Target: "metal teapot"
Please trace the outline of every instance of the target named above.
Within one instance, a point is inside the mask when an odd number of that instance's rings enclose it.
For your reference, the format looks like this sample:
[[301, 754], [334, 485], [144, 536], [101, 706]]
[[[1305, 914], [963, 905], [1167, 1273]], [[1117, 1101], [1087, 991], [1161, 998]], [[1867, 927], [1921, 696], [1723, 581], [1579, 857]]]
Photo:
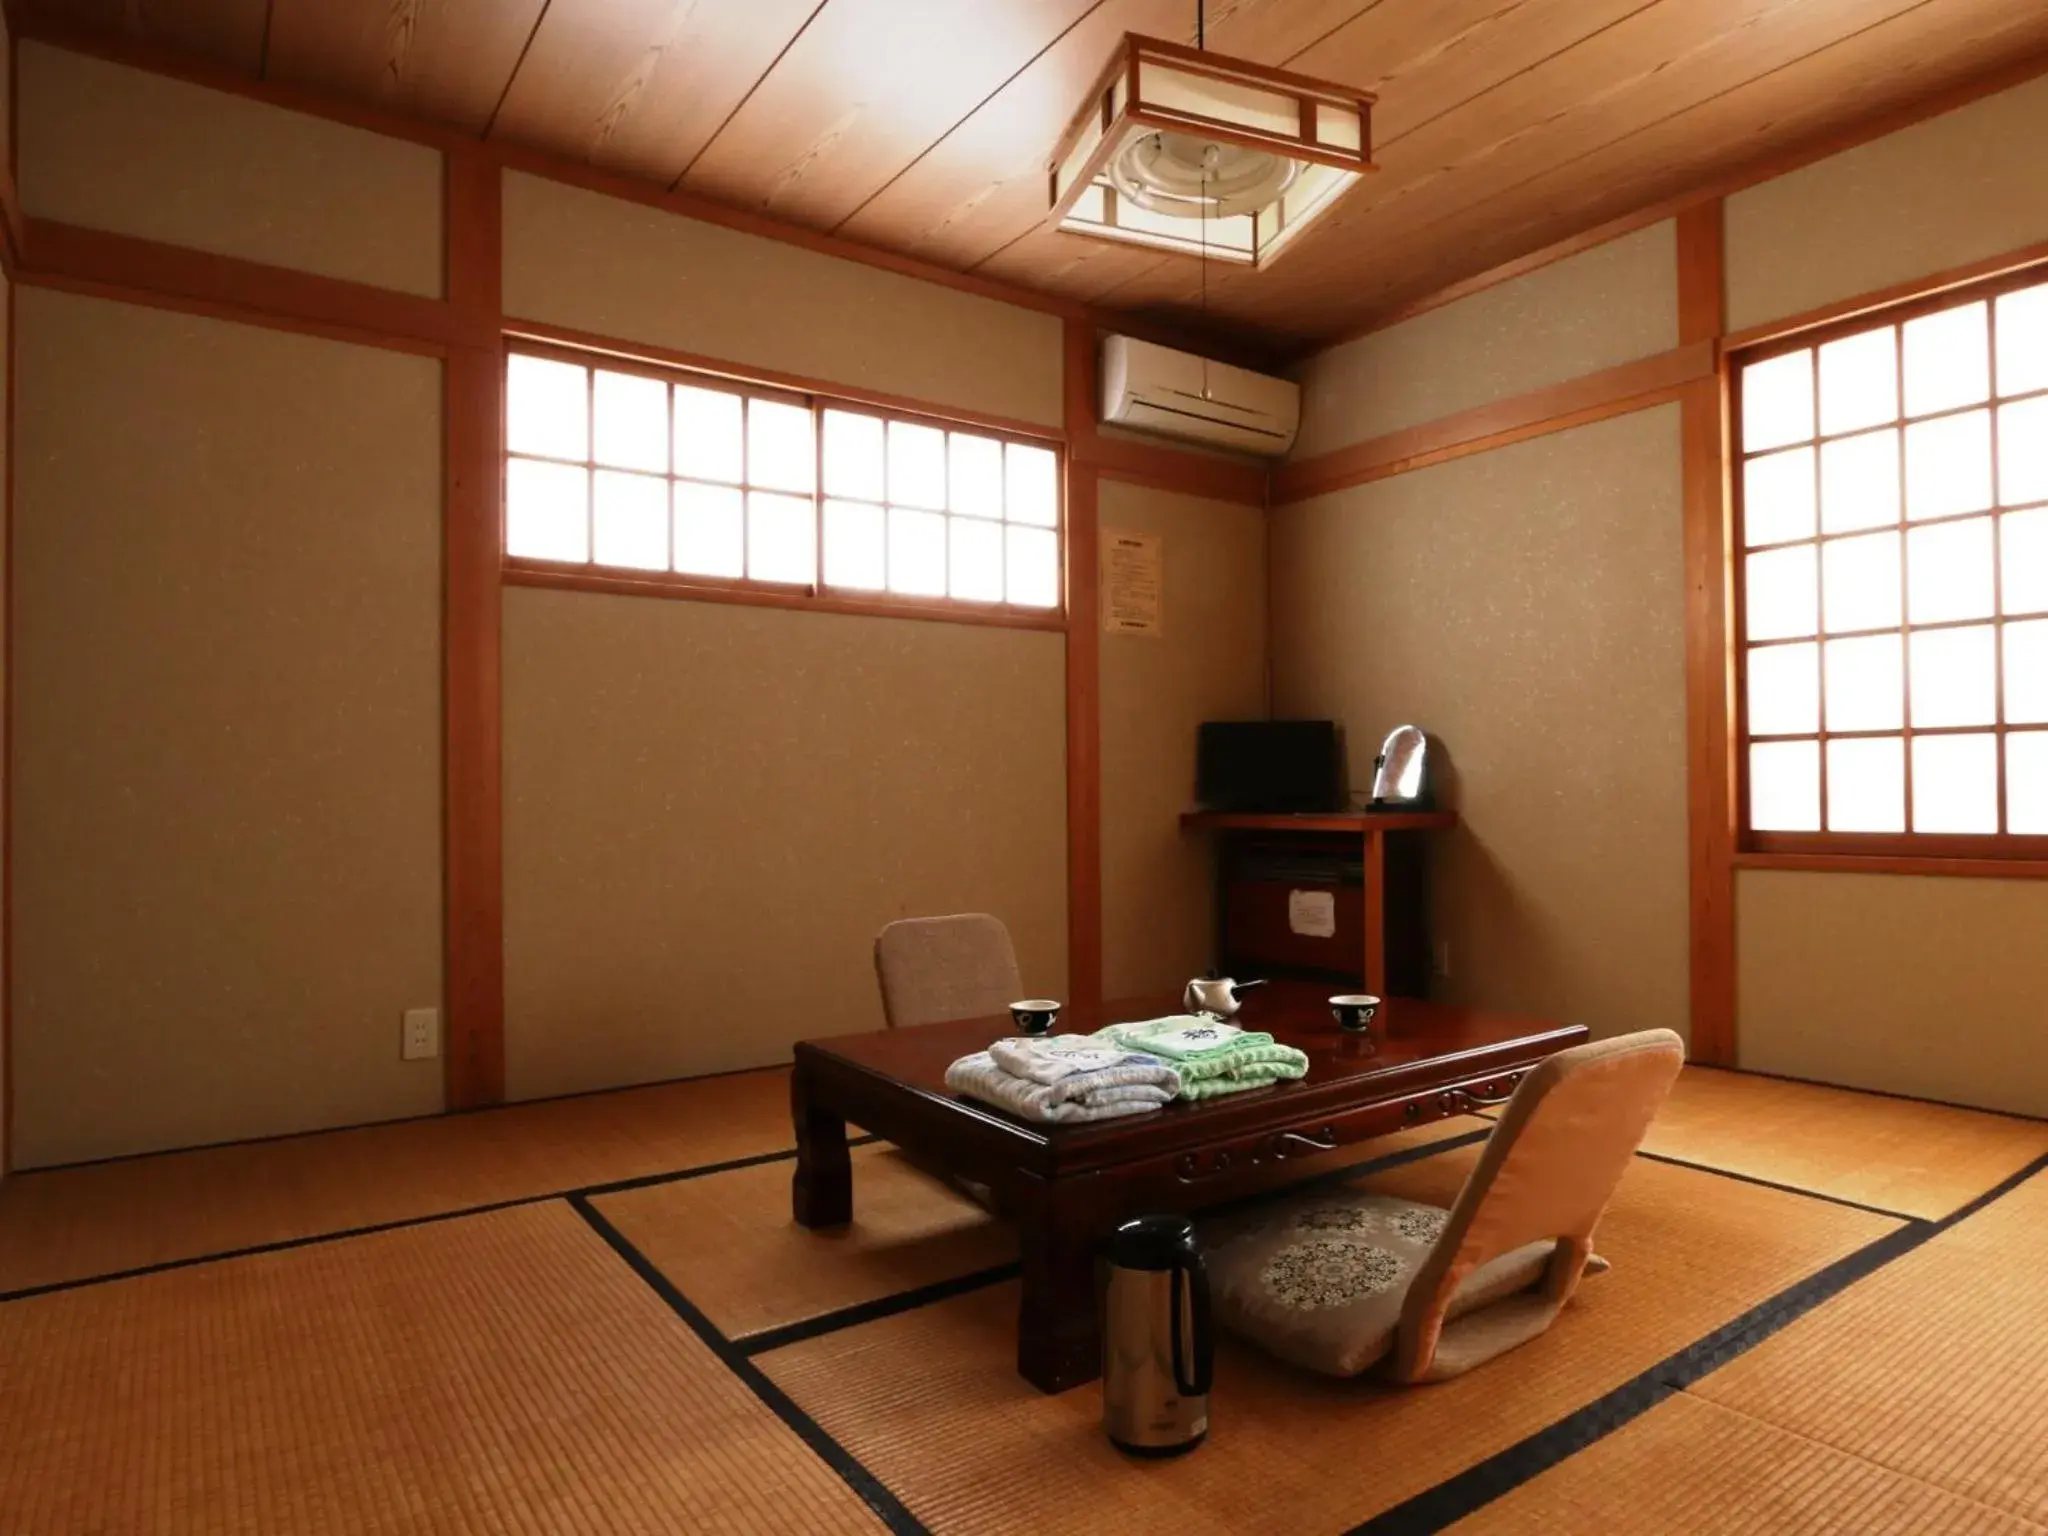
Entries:
[[1190, 1013], [1207, 1014], [1219, 1019], [1229, 1018], [1240, 1010], [1241, 994], [1265, 983], [1259, 980], [1237, 982], [1230, 978], [1211, 976], [1189, 980], [1183, 993], [1183, 1006]]

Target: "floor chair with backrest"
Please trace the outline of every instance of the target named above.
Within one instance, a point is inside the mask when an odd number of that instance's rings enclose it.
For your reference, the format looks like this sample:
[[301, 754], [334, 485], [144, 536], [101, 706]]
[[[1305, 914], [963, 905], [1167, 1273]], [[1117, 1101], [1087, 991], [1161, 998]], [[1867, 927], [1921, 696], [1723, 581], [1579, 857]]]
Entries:
[[1451, 1378], [1538, 1336], [1550, 1326], [1586, 1274], [1606, 1267], [1592, 1255], [1593, 1232], [1684, 1060], [1680, 1037], [1668, 1030], [1654, 1030], [1577, 1046], [1551, 1057], [1530, 1072], [1511, 1099], [1450, 1210], [1347, 1187], [1299, 1196], [1204, 1223], [1218, 1321], [1291, 1362], [1331, 1375], [1355, 1375], [1377, 1366], [1384, 1377], [1407, 1383]]
[[959, 914], [947, 916], [903, 919], [886, 924], [876, 939], [874, 957], [886, 1022], [892, 1028], [1001, 1014], [1023, 994], [1020, 973], [1010, 935], [1001, 920], [988, 914]]
[[[1021, 976], [1009, 931], [999, 919], [985, 913], [894, 920], [882, 929], [875, 942], [874, 957], [886, 1024], [893, 1028], [1004, 1014], [1009, 1004], [1022, 996]], [[987, 1185], [926, 1167], [925, 1172], [991, 1210], [1001, 1203]]]

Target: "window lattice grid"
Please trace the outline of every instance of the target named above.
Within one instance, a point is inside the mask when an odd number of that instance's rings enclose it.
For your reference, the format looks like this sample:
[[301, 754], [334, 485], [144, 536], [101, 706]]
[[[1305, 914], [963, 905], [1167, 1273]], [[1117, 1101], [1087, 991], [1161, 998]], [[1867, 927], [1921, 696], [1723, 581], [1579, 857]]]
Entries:
[[2035, 282], [1936, 305], [1750, 355], [1737, 366], [1738, 651], [1744, 829], [1763, 834], [2048, 835], [2048, 283]]
[[1060, 606], [1059, 465], [1055, 449], [1028, 439], [899, 415], [848, 402], [746, 387], [710, 378], [515, 349], [507, 357], [505, 552], [510, 560], [718, 582], [1046, 611]]

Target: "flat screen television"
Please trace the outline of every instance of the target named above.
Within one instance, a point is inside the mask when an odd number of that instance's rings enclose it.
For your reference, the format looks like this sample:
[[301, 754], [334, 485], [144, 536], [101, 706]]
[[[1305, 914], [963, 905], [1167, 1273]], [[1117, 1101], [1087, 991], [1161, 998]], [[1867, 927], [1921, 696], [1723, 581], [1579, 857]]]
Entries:
[[1328, 720], [1273, 720], [1202, 722], [1198, 732], [1197, 797], [1206, 810], [1234, 812], [1325, 812], [1341, 809], [1341, 777], [1336, 723]]

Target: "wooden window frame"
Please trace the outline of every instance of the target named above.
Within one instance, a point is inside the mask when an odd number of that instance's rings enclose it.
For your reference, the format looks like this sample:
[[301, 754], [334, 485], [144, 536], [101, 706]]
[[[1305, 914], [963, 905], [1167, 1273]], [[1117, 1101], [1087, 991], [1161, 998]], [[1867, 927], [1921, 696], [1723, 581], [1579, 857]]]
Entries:
[[[605, 565], [595, 560], [594, 525], [590, 560], [572, 562], [513, 555], [508, 548], [505, 503], [501, 497], [499, 540], [502, 576], [505, 584], [1040, 630], [1066, 631], [1070, 601], [1068, 570], [1067, 445], [1058, 433], [1037, 434], [971, 417], [916, 410], [809, 387], [519, 336], [506, 336], [501, 346], [500, 377], [505, 378], [515, 354], [571, 364], [589, 369], [593, 387], [598, 370], [634, 375], [661, 382], [804, 406], [811, 415], [814, 462], [809, 493], [755, 487], [745, 480], [732, 485], [744, 498], [750, 490], [809, 498], [814, 511], [814, 579], [803, 584]], [[1051, 526], [996, 520], [995, 527], [1029, 526], [1053, 533], [1057, 602], [1044, 608], [1001, 601], [835, 587], [824, 580], [824, 508], [828, 499], [823, 480], [823, 422], [827, 410], [867, 416], [883, 423], [901, 422], [1046, 450], [1054, 456], [1055, 520]], [[596, 462], [593, 418], [584, 461], [517, 453], [509, 446], [509, 390], [505, 390], [506, 437], [500, 463], [517, 458], [579, 466], [589, 471], [621, 467]], [[669, 483], [704, 483], [674, 472], [672, 455], [669, 467], [658, 473]], [[960, 513], [931, 508], [950, 522]], [[673, 511], [668, 526], [673, 561]]]
[[[2048, 282], [2048, 263], [2037, 263], [1982, 280], [1939, 290], [1727, 351], [1729, 502], [1732, 520], [1729, 637], [1733, 683], [1736, 859], [1780, 866], [1996, 875], [2048, 874], [2048, 834], [1827, 831], [1827, 745], [1832, 739], [1898, 739], [1902, 744], [1904, 809], [1911, 827], [1913, 741], [1922, 736], [1991, 734], [1995, 743], [1999, 826], [2006, 823], [2006, 740], [2014, 732], [2048, 731], [2048, 722], [2011, 724], [2005, 718], [2003, 628], [2008, 623], [2048, 618], [2048, 611], [2008, 615], [2003, 609], [2002, 518], [2012, 512], [2048, 509], [2048, 500], [2007, 507], [1999, 499], [1997, 412], [2006, 403], [2048, 399], [2048, 389], [2001, 397], [1997, 379], [1997, 298]], [[1746, 533], [1742, 382], [1745, 368], [1793, 353], [1818, 350], [1830, 342], [1890, 325], [1902, 350], [1904, 325], [1916, 319], [1981, 302], [1986, 304], [1990, 389], [1985, 401], [1909, 418], [1904, 411], [1905, 372], [1902, 351], [1897, 366], [1899, 413], [1888, 423], [1899, 431], [1901, 462], [1899, 520], [1831, 537], [1852, 537], [1896, 527], [1901, 536], [1901, 617], [1897, 626], [1831, 633], [1816, 594], [1817, 730], [1753, 738], [1749, 726], [1746, 556], [1750, 553]], [[1992, 501], [1988, 510], [1915, 523], [1909, 518], [1903, 459], [1907, 424], [1981, 410], [1991, 414]], [[1914, 624], [1904, 603], [1908, 531], [1979, 518], [1991, 523], [1994, 601], [1989, 617]], [[1912, 722], [1910, 636], [1916, 632], [1992, 626], [1997, 705], [1991, 725], [1915, 726]], [[1898, 730], [1829, 731], [1826, 719], [1825, 643], [1832, 639], [1893, 632], [1901, 636], [1902, 722]], [[1815, 741], [1820, 755], [1820, 831], [1758, 831], [1750, 826], [1750, 748], [1754, 740]], [[1816, 450], [1815, 535], [1759, 548], [1812, 546], [1816, 553], [1816, 582], [1821, 581], [1820, 551], [1831, 536], [1819, 529], [1819, 447], [1827, 439], [1820, 429], [1818, 366], [1813, 379], [1815, 414], [1813, 437], [1760, 452], [1775, 452], [1810, 445]], [[1805, 636], [1761, 643], [1801, 644]], [[1883, 431], [1883, 423], [1859, 431]]]

